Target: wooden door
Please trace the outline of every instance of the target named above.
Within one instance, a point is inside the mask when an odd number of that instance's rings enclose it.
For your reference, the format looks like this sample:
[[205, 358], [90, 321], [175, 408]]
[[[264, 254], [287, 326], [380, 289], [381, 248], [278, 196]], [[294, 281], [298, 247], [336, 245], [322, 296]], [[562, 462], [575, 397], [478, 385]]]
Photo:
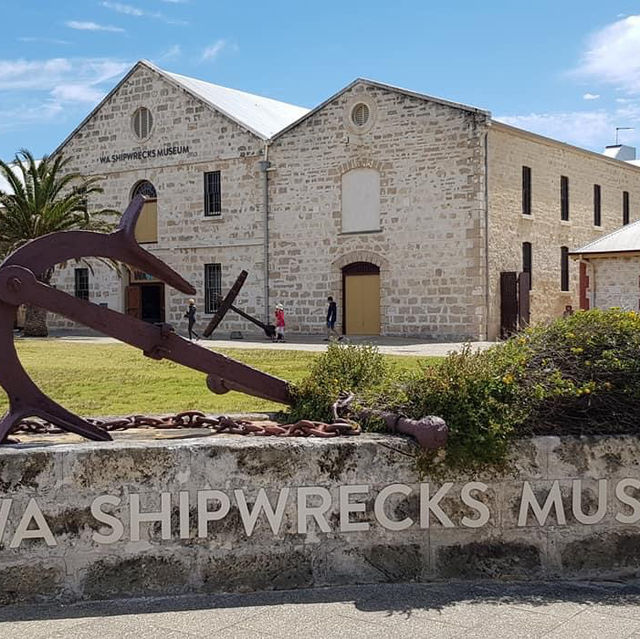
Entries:
[[152, 199], [145, 201], [135, 229], [135, 238], [140, 243], [157, 243], [158, 239], [158, 227], [157, 200]]
[[518, 307], [517, 274], [514, 272], [502, 272], [500, 275], [500, 299], [501, 321], [501, 338], [507, 338], [517, 331], [518, 323]]
[[371, 274], [363, 274], [345, 275], [344, 282], [345, 316], [345, 334], [350, 335], [380, 335], [380, 277], [378, 272]]
[[525, 271], [520, 273], [518, 277], [518, 322], [520, 330], [524, 330], [530, 323], [530, 273]]
[[141, 287], [138, 285], [131, 285], [125, 288], [126, 314], [141, 319]]

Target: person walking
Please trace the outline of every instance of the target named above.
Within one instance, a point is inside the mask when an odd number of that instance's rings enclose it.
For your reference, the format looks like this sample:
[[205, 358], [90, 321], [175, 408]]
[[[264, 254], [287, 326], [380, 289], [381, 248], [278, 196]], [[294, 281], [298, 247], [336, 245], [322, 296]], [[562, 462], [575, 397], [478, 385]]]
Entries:
[[195, 299], [188, 299], [189, 304], [187, 310], [183, 316], [188, 319], [188, 330], [189, 338], [191, 341], [195, 337], [196, 340], [198, 340], [199, 336], [194, 330], [196, 310], [195, 303]]
[[342, 336], [336, 331], [335, 326], [337, 319], [337, 305], [332, 296], [328, 296], [327, 301], [328, 301], [328, 305], [326, 321], [327, 332], [327, 336], [324, 341], [329, 341], [332, 336], [338, 339], [338, 340], [342, 340]]
[[275, 341], [281, 342], [285, 341], [284, 335], [285, 325], [284, 313], [284, 309], [282, 304], [278, 304], [277, 303], [275, 313], [276, 337]]

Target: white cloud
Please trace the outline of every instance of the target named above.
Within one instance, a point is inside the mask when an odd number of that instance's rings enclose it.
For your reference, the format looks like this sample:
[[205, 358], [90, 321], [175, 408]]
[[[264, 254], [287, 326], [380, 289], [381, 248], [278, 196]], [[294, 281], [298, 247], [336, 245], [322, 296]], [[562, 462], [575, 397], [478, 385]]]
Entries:
[[213, 44], [209, 46], [204, 49], [201, 58], [203, 60], [214, 60], [221, 52], [225, 47], [227, 43], [224, 39], [220, 39]]
[[182, 52], [180, 45], [175, 44], [170, 47], [164, 53], [160, 55], [159, 60], [168, 60], [175, 59], [181, 56]]
[[100, 4], [106, 8], [108, 8], [120, 13], [128, 15], [139, 16], [143, 16], [144, 12], [136, 7], [116, 2], [105, 1]]
[[53, 88], [51, 92], [52, 97], [59, 102], [83, 102], [95, 104], [101, 100], [105, 92], [98, 89], [90, 85], [76, 84], [61, 84]]
[[587, 49], [583, 55], [581, 63], [575, 71], [577, 75], [612, 85], [629, 92], [636, 93], [640, 92], [640, 15], [630, 15], [606, 26], [592, 35], [589, 39]]
[[63, 113], [64, 109], [63, 105], [54, 101], [47, 101], [43, 103], [24, 105], [13, 108], [4, 108], [0, 109], [0, 132], [6, 132], [15, 129], [22, 125], [53, 121]]
[[173, 4], [186, 4], [190, 1], [188, 0], [162, 0], [163, 2]]
[[501, 122], [555, 139], [579, 146], [599, 151], [606, 145], [612, 143], [618, 120], [615, 115], [602, 110], [597, 111], [585, 111], [554, 113], [533, 113], [525, 115], [505, 116], [495, 117]]
[[123, 32], [126, 31], [122, 28], [107, 25], [101, 25], [94, 22], [72, 21], [68, 21], [64, 24], [70, 28], [78, 30], [96, 31], [119, 32]]
[[110, 58], [54, 58], [43, 60], [0, 60], [0, 97], [2, 129], [16, 128], [32, 122], [53, 120], [74, 111], [74, 107], [80, 107], [86, 112], [86, 104], [96, 104], [113, 84], [115, 78], [121, 75], [130, 67], [130, 63]]
[[24, 36], [26, 37], [18, 37], [17, 40], [22, 42], [31, 43], [37, 43], [37, 42], [49, 44], [64, 45], [70, 45], [72, 42], [64, 40], [52, 38], [30, 37]]
[[600, 98], [600, 95], [587, 92], [583, 95], [583, 99], [586, 100], [590, 101], [592, 100], [596, 100]]
[[105, 0], [101, 3], [103, 7], [119, 13], [136, 17], [148, 17], [162, 21], [168, 24], [175, 25], [184, 26], [188, 24], [186, 21], [178, 19], [171, 18], [159, 12], [148, 12], [132, 5], [125, 4], [118, 2], [112, 2], [109, 0]]

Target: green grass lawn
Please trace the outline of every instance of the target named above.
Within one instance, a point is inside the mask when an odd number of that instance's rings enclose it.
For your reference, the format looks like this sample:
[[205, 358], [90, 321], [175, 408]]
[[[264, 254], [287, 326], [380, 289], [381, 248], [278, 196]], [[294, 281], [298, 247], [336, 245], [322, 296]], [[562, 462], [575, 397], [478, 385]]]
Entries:
[[[206, 387], [205, 375], [171, 362], [150, 360], [144, 357], [140, 351], [129, 346], [113, 344], [79, 344], [54, 340], [28, 340], [15, 343], [23, 366], [44, 392], [70, 410], [84, 416], [125, 415], [135, 413], [159, 414], [194, 409], [215, 413], [234, 413], [274, 411], [283, 408], [278, 404], [235, 392], [219, 395], [212, 394]], [[292, 382], [300, 381], [307, 374], [317, 354], [303, 351], [263, 350], [237, 350], [224, 350], [225, 355]], [[412, 369], [418, 366], [418, 361], [437, 358], [389, 357], [401, 369]], [[5, 410], [7, 406], [6, 395], [0, 390], [0, 409]]]

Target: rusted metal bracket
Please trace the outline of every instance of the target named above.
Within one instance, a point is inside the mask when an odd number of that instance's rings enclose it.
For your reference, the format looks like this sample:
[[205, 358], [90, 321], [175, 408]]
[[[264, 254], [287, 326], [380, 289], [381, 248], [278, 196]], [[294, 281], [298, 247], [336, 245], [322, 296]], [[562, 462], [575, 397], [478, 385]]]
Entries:
[[37, 306], [58, 314], [141, 349], [146, 356], [155, 359], [168, 359], [206, 374], [208, 388], [217, 394], [234, 390], [285, 404], [292, 402], [287, 381], [262, 372], [181, 338], [166, 324], [154, 325], [77, 298], [39, 282], [37, 276], [58, 264], [74, 259], [101, 257], [121, 262], [153, 275], [179, 291], [189, 295], [195, 294], [195, 289], [169, 266], [139, 246], [135, 239], [135, 227], [145, 200], [143, 196], [136, 196], [124, 213], [117, 230], [109, 234], [81, 231], [58, 232], [30, 241], [10, 255], [0, 266], [0, 383], [9, 397], [10, 409], [0, 420], [0, 444], [5, 440], [17, 422], [28, 417], [39, 417], [64, 429], [94, 440], [111, 440], [109, 433], [70, 412], [45, 395], [30, 378], [20, 363], [13, 341], [13, 326], [18, 306], [22, 304]]

